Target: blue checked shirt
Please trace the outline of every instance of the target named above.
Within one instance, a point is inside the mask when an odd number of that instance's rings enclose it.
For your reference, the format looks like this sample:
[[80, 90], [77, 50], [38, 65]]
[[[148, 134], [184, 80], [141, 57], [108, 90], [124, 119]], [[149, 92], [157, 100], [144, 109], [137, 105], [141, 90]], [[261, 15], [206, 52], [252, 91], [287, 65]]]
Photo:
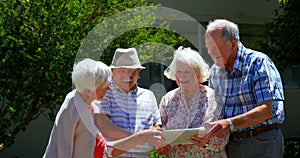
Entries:
[[261, 126], [268, 124], [278, 123], [282, 123], [284, 120], [284, 96], [282, 83], [279, 72], [277, 70], [274, 64], [269, 57], [262, 53], [249, 49], [245, 48], [240, 42], [239, 45], [236, 59], [234, 63], [233, 70], [230, 74], [226, 69], [223, 69], [215, 65], [211, 69], [211, 74], [209, 80], [209, 86], [215, 89], [217, 101], [219, 105], [223, 106], [222, 114], [224, 118], [230, 118], [247, 112], [257, 107], [258, 103], [268, 100], [273, 100], [272, 114], [272, 118], [257, 125], [251, 127], [240, 129], [236, 129], [237, 132], [246, 131]]

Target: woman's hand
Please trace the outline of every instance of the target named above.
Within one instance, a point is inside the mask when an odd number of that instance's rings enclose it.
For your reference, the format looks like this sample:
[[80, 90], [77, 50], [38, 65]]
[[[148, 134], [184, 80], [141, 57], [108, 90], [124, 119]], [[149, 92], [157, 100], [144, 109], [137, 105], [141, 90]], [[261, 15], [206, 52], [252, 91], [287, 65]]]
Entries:
[[189, 139], [189, 141], [196, 145], [201, 147], [205, 147], [208, 146], [209, 140], [207, 137], [200, 135], [196, 134], [198, 135], [195, 135]]

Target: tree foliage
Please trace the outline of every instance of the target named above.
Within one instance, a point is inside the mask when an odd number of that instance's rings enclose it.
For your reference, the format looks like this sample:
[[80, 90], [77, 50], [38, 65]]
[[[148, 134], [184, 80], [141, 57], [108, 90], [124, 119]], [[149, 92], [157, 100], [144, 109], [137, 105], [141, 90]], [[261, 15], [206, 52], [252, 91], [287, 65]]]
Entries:
[[294, 65], [299, 64], [300, 58], [300, 54], [298, 53], [300, 49], [300, 29], [298, 29], [300, 25], [300, 0], [290, 0], [288, 1], [282, 1], [282, 4], [280, 8], [273, 13], [275, 13], [275, 17], [272, 22], [266, 24], [265, 34], [263, 39], [259, 41], [259, 45], [261, 50], [270, 56], [276, 64], [279, 70], [282, 70], [290, 66]]
[[[57, 0], [3, 0], [0, 4], [0, 57], [1, 55], [0, 68], [1, 83], [0, 92], [0, 151], [8, 147], [13, 143], [16, 136], [20, 131], [25, 130], [28, 124], [42, 114], [47, 112], [47, 116], [53, 119], [66, 94], [71, 90], [72, 85], [70, 76], [76, 55], [83, 40], [93, 28], [107, 17], [128, 9], [143, 6], [152, 6], [152, 2], [141, 0], [126, 1], [118, 0], [108, 0], [100, 1], [78, 0], [71, 1]], [[100, 58], [108, 65], [116, 47], [130, 47], [146, 41], [155, 42], [165, 42], [171, 46], [179, 45], [184, 39], [170, 31], [162, 29], [148, 28], [140, 28], [127, 32], [119, 38], [114, 40], [106, 49], [104, 55]]]

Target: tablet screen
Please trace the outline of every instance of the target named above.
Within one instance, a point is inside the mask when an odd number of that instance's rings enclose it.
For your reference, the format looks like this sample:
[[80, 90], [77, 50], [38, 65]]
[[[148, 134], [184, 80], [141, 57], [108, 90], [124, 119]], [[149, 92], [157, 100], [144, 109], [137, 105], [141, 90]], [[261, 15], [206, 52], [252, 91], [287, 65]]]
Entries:
[[202, 127], [198, 128], [181, 129], [167, 130], [163, 130], [163, 138], [165, 142], [165, 143], [170, 144], [191, 144], [191, 142], [189, 142], [189, 138], [197, 134], [206, 134], [206, 128]]

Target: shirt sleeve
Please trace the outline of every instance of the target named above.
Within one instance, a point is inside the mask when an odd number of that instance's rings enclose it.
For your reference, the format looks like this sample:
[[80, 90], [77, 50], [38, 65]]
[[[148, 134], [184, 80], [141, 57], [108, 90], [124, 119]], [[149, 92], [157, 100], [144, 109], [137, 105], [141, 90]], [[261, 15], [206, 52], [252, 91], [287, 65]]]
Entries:
[[276, 101], [280, 100], [284, 100], [283, 89], [281, 80], [280, 75], [275, 66], [270, 60], [263, 58], [259, 58], [255, 67], [253, 71], [254, 71], [254, 88], [257, 101], [258, 102], [260, 102], [268, 100], [276, 100]]
[[283, 102], [284, 100], [284, 96], [282, 82], [280, 75], [273, 62], [267, 57], [259, 59], [254, 70], [254, 88], [254, 93], [256, 97], [258, 103], [264, 101], [268, 100], [272, 100], [273, 101], [272, 114], [272, 119], [267, 121], [270, 125], [271, 124], [275, 122], [280, 123], [284, 122], [284, 106]]

